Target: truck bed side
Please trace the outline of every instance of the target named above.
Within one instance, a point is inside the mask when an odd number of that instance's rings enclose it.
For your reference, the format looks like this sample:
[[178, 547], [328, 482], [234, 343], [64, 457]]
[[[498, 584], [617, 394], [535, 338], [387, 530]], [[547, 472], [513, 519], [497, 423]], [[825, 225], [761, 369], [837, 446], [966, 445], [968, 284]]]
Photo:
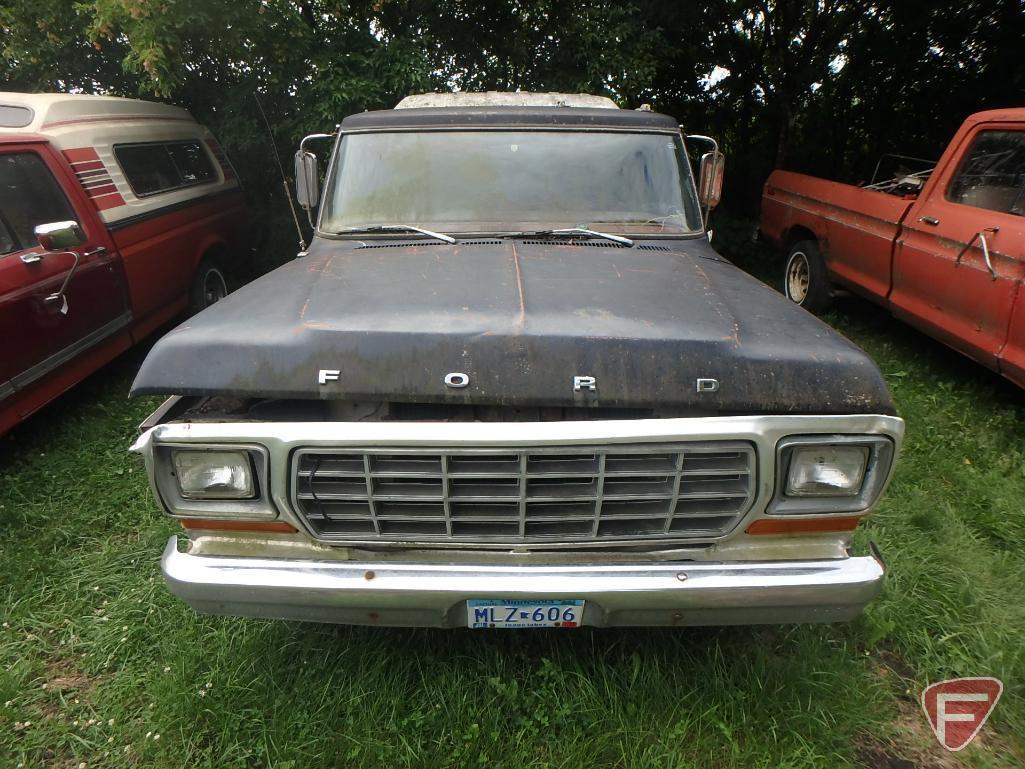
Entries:
[[766, 182], [762, 199], [761, 234], [769, 242], [786, 251], [795, 243], [804, 240], [817, 241], [831, 278], [835, 282], [876, 300], [885, 300], [890, 290], [893, 249], [902, 221], [915, 200], [788, 171], [775, 171]]

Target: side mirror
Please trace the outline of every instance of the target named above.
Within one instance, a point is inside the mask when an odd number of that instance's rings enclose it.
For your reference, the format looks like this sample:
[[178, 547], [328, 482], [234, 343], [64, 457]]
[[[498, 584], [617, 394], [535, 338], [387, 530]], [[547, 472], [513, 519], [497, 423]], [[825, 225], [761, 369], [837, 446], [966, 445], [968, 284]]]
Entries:
[[300, 149], [295, 155], [295, 170], [296, 196], [300, 206], [309, 212], [316, 207], [318, 200], [318, 170], [317, 157], [313, 153]]
[[47, 252], [54, 252], [65, 251], [83, 245], [86, 241], [86, 237], [78, 222], [70, 220], [39, 225], [34, 228], [34, 234], [40, 246]]
[[714, 209], [721, 200], [724, 172], [725, 157], [722, 152], [714, 151], [703, 154], [700, 162], [699, 195], [700, 200], [708, 210]]

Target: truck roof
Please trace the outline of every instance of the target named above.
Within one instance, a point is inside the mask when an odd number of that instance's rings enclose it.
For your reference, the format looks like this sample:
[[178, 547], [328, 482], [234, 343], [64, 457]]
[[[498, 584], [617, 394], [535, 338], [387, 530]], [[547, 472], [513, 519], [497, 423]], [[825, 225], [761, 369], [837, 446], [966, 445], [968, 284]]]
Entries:
[[45, 133], [50, 129], [80, 123], [93, 123], [110, 121], [162, 119], [195, 122], [192, 116], [184, 109], [167, 104], [109, 96], [51, 93], [32, 94], [12, 92], [0, 92], [0, 131], [7, 132]]
[[1025, 121], [1025, 107], [1009, 107], [974, 113], [968, 116], [963, 125], [972, 125], [989, 122], [1020, 122]]
[[482, 92], [430, 93], [406, 96], [393, 109], [364, 112], [346, 117], [340, 125], [343, 132], [386, 130], [412, 130], [428, 128], [488, 126], [492, 127], [577, 127], [667, 131], [678, 132], [679, 127], [675, 119], [645, 110], [622, 110], [608, 97], [585, 94], [487, 91]]
[[672, 117], [652, 112], [590, 107], [488, 106], [454, 106], [392, 109], [359, 113], [345, 118], [340, 125], [343, 132], [485, 127], [492, 128], [547, 128], [612, 129], [679, 133], [678, 122]]

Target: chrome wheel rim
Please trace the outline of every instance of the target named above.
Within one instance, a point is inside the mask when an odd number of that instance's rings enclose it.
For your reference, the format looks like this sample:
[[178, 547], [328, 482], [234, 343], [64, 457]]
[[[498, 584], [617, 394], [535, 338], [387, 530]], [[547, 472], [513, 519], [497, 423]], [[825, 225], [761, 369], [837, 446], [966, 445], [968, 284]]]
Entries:
[[210, 269], [204, 277], [203, 292], [205, 308], [225, 297], [228, 294], [225, 279], [218, 269]]
[[795, 252], [791, 257], [787, 270], [786, 279], [787, 294], [790, 299], [799, 304], [803, 302], [808, 294], [810, 282], [810, 271], [806, 255], [802, 252]]

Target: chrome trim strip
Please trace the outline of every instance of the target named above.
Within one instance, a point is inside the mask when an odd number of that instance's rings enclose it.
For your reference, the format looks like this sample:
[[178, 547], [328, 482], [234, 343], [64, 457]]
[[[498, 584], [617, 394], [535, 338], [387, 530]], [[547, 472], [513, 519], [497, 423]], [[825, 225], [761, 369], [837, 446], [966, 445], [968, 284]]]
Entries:
[[506, 566], [341, 561], [191, 555], [179, 551], [177, 537], [170, 537], [160, 564], [170, 590], [201, 613], [361, 624], [450, 627], [466, 626], [465, 600], [472, 598], [577, 598], [586, 601], [581, 624], [599, 626], [739, 624], [846, 621], [857, 615], [881, 590], [885, 570], [881, 559], [872, 556], [792, 562], [589, 564], [573, 566], [528, 565]]
[[14, 393], [14, 388], [11, 382], [9, 381], [0, 383], [0, 402], [4, 399]]
[[[281, 517], [312, 536], [302, 517], [296, 514], [289, 498], [292, 453], [299, 448], [331, 447], [392, 448], [412, 447], [457, 448], [577, 446], [729, 440], [748, 441], [756, 445], [754, 501], [733, 533], [700, 541], [712, 542], [738, 535], [754, 519], [762, 516], [775, 491], [776, 446], [781, 439], [795, 435], [883, 435], [893, 440], [896, 458], [904, 432], [904, 421], [889, 415], [856, 414], [832, 416], [755, 416], [525, 423], [295, 422], [175, 422], [153, 426], [139, 437], [132, 449], [144, 455], [151, 484], [153, 480], [153, 444], [257, 444], [267, 447], [270, 461], [268, 485], [272, 503]], [[595, 547], [595, 542], [527, 544], [529, 548]], [[404, 542], [399, 547], [443, 548], [443, 542]], [[678, 542], [692, 544], [700, 540], [670, 537], [657, 542], [662, 547]], [[508, 550], [509, 545], [457, 544], [449, 546], [464, 548], [496, 548]], [[388, 547], [390, 543], [347, 540], [344, 544]], [[652, 540], [614, 542], [619, 547], [636, 544], [651, 548]], [[891, 464], [886, 481], [894, 472]]]
[[[105, 339], [130, 324], [132, 320], [131, 312], [127, 311], [125, 313], [57, 352], [23, 372], [12, 377], [9, 383], [14, 391], [20, 390], [54, 370]], [[5, 397], [2, 389], [0, 389], [0, 398]]]
[[139, 425], [140, 432], [147, 430], [155, 426], [165, 419], [169, 412], [176, 408], [183, 398], [183, 396], [175, 395], [169, 397]]

